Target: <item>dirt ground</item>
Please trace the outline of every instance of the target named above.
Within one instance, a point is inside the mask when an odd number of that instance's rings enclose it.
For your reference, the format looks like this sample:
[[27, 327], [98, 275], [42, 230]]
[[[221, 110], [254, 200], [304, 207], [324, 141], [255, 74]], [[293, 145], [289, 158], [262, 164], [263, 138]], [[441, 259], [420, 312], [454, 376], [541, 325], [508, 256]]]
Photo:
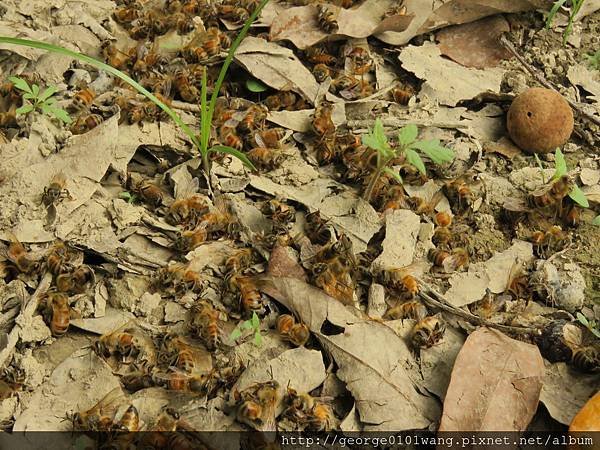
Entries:
[[[231, 155], [213, 153], [208, 178], [197, 150], [177, 124], [125, 83], [85, 63], [36, 49], [0, 43], [0, 422], [3, 431], [69, 430], [108, 431], [114, 442], [117, 429], [133, 431], [408, 431], [484, 431], [502, 424], [506, 430], [566, 430], [576, 413], [600, 387], [600, 227], [592, 222], [600, 215], [600, 70], [589, 65], [588, 56], [600, 50], [600, 2], [588, 1], [565, 44], [566, 8], [546, 30], [547, 1], [485, 2], [461, 9], [449, 1], [348, 0], [341, 8], [323, 1], [270, 1], [240, 46], [218, 96], [209, 143], [238, 148], [257, 166], [253, 171]], [[188, 126], [198, 131], [202, 72], [206, 68], [210, 96], [228, 49], [257, 1], [159, 0], [9, 0], [0, 5], [0, 35], [60, 44], [121, 69], [170, 105]], [[571, 102], [576, 124], [570, 139], [562, 147], [568, 174], [556, 182], [554, 151], [534, 157], [509, 140], [505, 115], [515, 97], [546, 82]], [[398, 132], [409, 123], [418, 126], [418, 141], [453, 149], [453, 161], [437, 164], [423, 152], [424, 175], [404, 153], [394, 159], [366, 200], [365, 192], [381, 157], [361, 141], [379, 118], [393, 150], [399, 151]], [[15, 115], [28, 100], [8, 78], [15, 75], [42, 88], [56, 86], [56, 105], [70, 114], [69, 125], [38, 111]], [[214, 448], [266, 448], [239, 435], [227, 442], [203, 443]], [[566, 195], [577, 185], [590, 203], [585, 209]], [[563, 195], [555, 194], [561, 179], [567, 184]]]

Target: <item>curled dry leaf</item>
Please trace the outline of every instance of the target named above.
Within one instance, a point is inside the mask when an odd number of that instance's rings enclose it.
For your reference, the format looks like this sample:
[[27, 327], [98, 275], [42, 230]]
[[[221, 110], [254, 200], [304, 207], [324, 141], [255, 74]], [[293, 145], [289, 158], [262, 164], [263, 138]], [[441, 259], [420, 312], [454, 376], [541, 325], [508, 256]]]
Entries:
[[425, 390], [421, 384], [419, 367], [406, 343], [390, 328], [383, 323], [357, 317], [352, 311], [320, 290], [297, 279], [289, 278], [262, 277], [257, 280], [261, 290], [274, 298], [299, 316], [335, 361], [338, 367], [337, 376], [344, 382], [356, 401], [356, 407], [366, 431], [406, 430], [426, 428], [439, 418], [439, 406], [434, 399], [423, 394]]
[[[358, 38], [365, 38], [377, 33], [388, 31], [400, 31], [406, 29], [412, 19], [410, 15], [394, 16], [382, 21], [386, 11], [394, 4], [394, 0], [367, 0], [356, 9], [340, 9], [336, 19], [340, 29], [334, 34]], [[272, 41], [290, 40], [298, 49], [304, 49], [328, 38], [332, 34], [322, 31], [317, 21], [318, 10], [316, 5], [310, 5], [286, 9], [275, 17], [271, 25], [270, 37]]]
[[544, 363], [537, 347], [510, 338], [498, 331], [486, 328], [480, 328], [469, 336], [457, 357], [446, 396], [439, 431], [523, 431], [532, 419], [537, 409], [544, 375]]
[[597, 392], [584, 406], [575, 417], [570, 425], [569, 430], [571, 432], [596, 431], [600, 430], [600, 392]]
[[298, 261], [298, 257], [294, 250], [287, 246], [276, 245], [272, 251], [269, 259], [267, 271], [269, 275], [276, 277], [288, 277], [295, 278], [306, 281], [307, 279], [306, 273]]

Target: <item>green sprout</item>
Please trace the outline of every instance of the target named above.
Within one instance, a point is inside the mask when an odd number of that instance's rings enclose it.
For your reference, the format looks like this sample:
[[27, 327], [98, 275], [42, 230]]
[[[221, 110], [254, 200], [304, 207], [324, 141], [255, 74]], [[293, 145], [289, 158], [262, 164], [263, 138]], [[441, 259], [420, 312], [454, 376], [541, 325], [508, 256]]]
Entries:
[[[557, 148], [555, 152], [555, 171], [550, 181], [555, 181], [567, 174], [568, 170], [565, 158], [561, 150]], [[585, 208], [589, 208], [589, 203], [587, 198], [584, 192], [580, 189], [578, 185], [574, 184], [573, 187], [569, 193], [569, 197], [579, 205]]]
[[600, 338], [600, 327], [599, 329], [600, 324], [599, 324], [594, 320], [589, 320], [580, 312], [579, 311], [576, 315], [578, 321], [583, 325], [598, 338]]
[[121, 199], [125, 200], [127, 203], [132, 204], [136, 202], [137, 202], [138, 198], [136, 195], [131, 193], [127, 191], [122, 191], [124, 192], [119, 193], [118, 197]]
[[153, 94], [123, 72], [107, 64], [89, 56], [58, 46], [42, 42], [4, 36], [0, 36], [0, 43], [10, 44], [40, 49], [60, 54], [82, 61], [107, 72], [127, 83], [165, 112], [181, 129], [189, 138], [194, 146], [198, 149], [201, 155], [204, 170], [207, 181], [210, 186], [210, 153], [227, 153], [239, 159], [250, 169], [255, 170], [253, 165], [246, 155], [238, 150], [228, 146], [220, 145], [209, 146], [212, 123], [217, 100], [220, 90], [238, 47], [247, 34], [251, 25], [256, 19], [269, 0], [263, 0], [247, 20], [231, 46], [222, 67], [216, 82], [209, 102], [207, 96], [207, 77], [205, 69], [202, 77], [200, 115], [200, 131], [199, 135], [192, 130], [173, 109], [163, 103]]
[[586, 57], [589, 67], [593, 69], [600, 70], [600, 50], [598, 50], [593, 54], [588, 54], [584, 56]]
[[262, 343], [262, 337], [260, 331], [260, 320], [255, 311], [250, 319], [243, 322], [237, 327], [233, 331], [230, 336], [231, 340], [234, 341], [238, 339], [242, 336], [242, 331], [253, 330], [254, 337], [253, 341], [256, 346], [260, 346]]
[[65, 123], [70, 124], [72, 120], [66, 111], [59, 107], [55, 106], [56, 100], [53, 96], [58, 90], [56, 86], [49, 86], [41, 93], [40, 87], [36, 84], [29, 85], [27, 81], [18, 77], [14, 76], [9, 78], [15, 88], [23, 92], [22, 98], [27, 101], [21, 107], [16, 110], [16, 115], [27, 114], [35, 110], [41, 111], [45, 115], [53, 117]]
[[425, 155], [435, 163], [439, 165], [450, 162], [454, 159], [454, 152], [450, 149], [442, 146], [439, 140], [418, 140], [418, 129], [416, 125], [410, 124], [400, 129], [398, 136], [398, 145], [395, 149], [391, 147], [385, 134], [383, 124], [379, 118], [375, 121], [374, 128], [362, 137], [363, 144], [377, 151], [377, 166], [364, 193], [364, 200], [369, 201], [373, 190], [378, 180], [383, 173], [387, 173], [402, 183], [402, 179], [398, 173], [391, 169], [390, 164], [400, 157], [404, 157], [406, 162], [418, 169], [422, 174], [426, 176], [426, 169], [420, 153]]
[[596, 216], [592, 221], [592, 225], [599, 226], [600, 226], [600, 215]]
[[[586, 0], [571, 0], [569, 10], [569, 14], [568, 23], [566, 28], [563, 34], [563, 45], [566, 45], [567, 40], [570, 34], [572, 33], [574, 20], [583, 5]], [[553, 22], [558, 11], [568, 0], [556, 0], [553, 5], [548, 14], [546, 20], [546, 29], [549, 29]]]
[[542, 179], [543, 184], [546, 184], [546, 180], [544, 168], [542, 163], [540, 159], [536, 153], [534, 153], [534, 156], [537, 164], [540, 170], [540, 175]]

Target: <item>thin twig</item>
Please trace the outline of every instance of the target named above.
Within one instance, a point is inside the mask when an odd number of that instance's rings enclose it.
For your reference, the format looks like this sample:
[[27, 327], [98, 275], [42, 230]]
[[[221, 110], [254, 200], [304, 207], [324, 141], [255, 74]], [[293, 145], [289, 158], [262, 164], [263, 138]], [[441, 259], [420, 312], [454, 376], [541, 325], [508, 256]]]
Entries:
[[200, 113], [201, 111], [200, 105], [196, 104], [173, 100], [171, 103], [172, 108], [184, 111], [196, 113]]
[[48, 290], [52, 281], [52, 274], [47, 271], [39, 284], [36, 290], [30, 298], [26, 305], [22, 308], [21, 312], [15, 321], [15, 324], [8, 336], [8, 342], [5, 348], [0, 351], [0, 368], [4, 367], [5, 363], [9, 360], [15, 347], [19, 340], [22, 327], [21, 323], [28, 323], [37, 309], [40, 299]]
[[[559, 92], [557, 88], [551, 83], [535, 68], [526, 61], [517, 51], [510, 41], [504, 36], [501, 37], [501, 42], [514, 56], [535, 79], [546, 88]], [[600, 118], [585, 111], [580, 104], [565, 97], [566, 100], [572, 108], [578, 112], [579, 114], [595, 124], [600, 126]]]
[[419, 294], [424, 301], [432, 306], [462, 318], [475, 325], [480, 325], [485, 326], [509, 333], [518, 334], [526, 334], [539, 335], [540, 331], [536, 328], [522, 327], [517, 327], [493, 323], [485, 320], [477, 316], [467, 312], [450, 304], [443, 296], [421, 280], [418, 280], [422, 287], [422, 288]]
[[[400, 128], [409, 124], [426, 127], [433, 127], [451, 129], [465, 129], [469, 127], [469, 124], [458, 122], [436, 122], [424, 120], [385, 118], [380, 120], [384, 127], [389, 127]], [[347, 127], [354, 129], [359, 128], [366, 129], [372, 128], [375, 122], [375, 119], [371, 120], [351, 120], [347, 122]]]

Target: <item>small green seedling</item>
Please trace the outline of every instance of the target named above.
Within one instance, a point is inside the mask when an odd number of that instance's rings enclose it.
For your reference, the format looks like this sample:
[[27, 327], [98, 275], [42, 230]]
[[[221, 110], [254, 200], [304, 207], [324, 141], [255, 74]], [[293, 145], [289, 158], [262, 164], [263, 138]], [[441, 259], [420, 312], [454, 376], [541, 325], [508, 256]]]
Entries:
[[416, 125], [410, 124], [400, 129], [398, 137], [398, 144], [395, 149], [391, 147], [385, 134], [383, 124], [380, 119], [376, 119], [373, 129], [367, 134], [362, 137], [363, 144], [377, 151], [377, 167], [364, 194], [364, 200], [369, 201], [377, 181], [384, 172], [389, 174], [402, 183], [402, 177], [389, 166], [391, 162], [400, 157], [404, 157], [406, 162], [418, 169], [422, 174], [426, 175], [426, 169], [420, 154], [424, 154], [435, 163], [439, 165], [450, 162], [454, 159], [454, 153], [451, 149], [441, 146], [439, 139], [418, 141], [418, 129]]
[[251, 92], [256, 93], [260, 93], [265, 92], [268, 88], [265, 84], [260, 81], [256, 79], [247, 79], [246, 82], [246, 88]]
[[63, 122], [68, 124], [72, 122], [71, 118], [67, 112], [61, 108], [55, 106], [56, 100], [53, 96], [58, 90], [56, 86], [50, 86], [40, 93], [40, 87], [36, 84], [29, 85], [27, 81], [18, 77], [14, 76], [9, 78], [16, 88], [24, 93], [22, 97], [26, 102], [21, 107], [16, 110], [17, 115], [27, 114], [35, 110], [39, 110], [45, 115], [57, 118]]
[[576, 316], [578, 321], [597, 337], [600, 338], [600, 327], [599, 329], [600, 324], [599, 324], [594, 320], [588, 320], [582, 313], [578, 312]]
[[[565, 45], [569, 36], [572, 32], [575, 18], [586, 0], [571, 0], [571, 4], [569, 8], [569, 14], [568, 23], [566, 28], [563, 34], [563, 45]], [[568, 0], [556, 0], [548, 14], [546, 21], [546, 29], [549, 29], [553, 22], [558, 11]]]
[[[553, 176], [550, 181], [555, 181], [567, 174], [568, 170], [567, 166], [566, 161], [563, 154], [560, 149], [556, 149], [555, 154], [555, 171]], [[588, 200], [583, 191], [575, 184], [574, 184], [572, 189], [568, 196], [579, 205], [585, 208], [589, 208], [589, 204]]]
[[593, 69], [600, 70], [600, 50], [598, 50], [593, 54], [589, 54], [585, 55], [588, 63], [589, 67]]
[[260, 346], [262, 343], [262, 337], [260, 331], [260, 320], [255, 311], [250, 319], [243, 322], [237, 327], [233, 331], [230, 336], [231, 340], [234, 341], [238, 339], [242, 336], [242, 332], [248, 330], [253, 330], [254, 339], [253, 339], [255, 346]]
[[138, 198], [136, 195], [131, 193], [127, 191], [122, 191], [124, 192], [119, 193], [119, 198], [125, 200], [127, 203], [132, 204], [136, 202], [137, 202]]

